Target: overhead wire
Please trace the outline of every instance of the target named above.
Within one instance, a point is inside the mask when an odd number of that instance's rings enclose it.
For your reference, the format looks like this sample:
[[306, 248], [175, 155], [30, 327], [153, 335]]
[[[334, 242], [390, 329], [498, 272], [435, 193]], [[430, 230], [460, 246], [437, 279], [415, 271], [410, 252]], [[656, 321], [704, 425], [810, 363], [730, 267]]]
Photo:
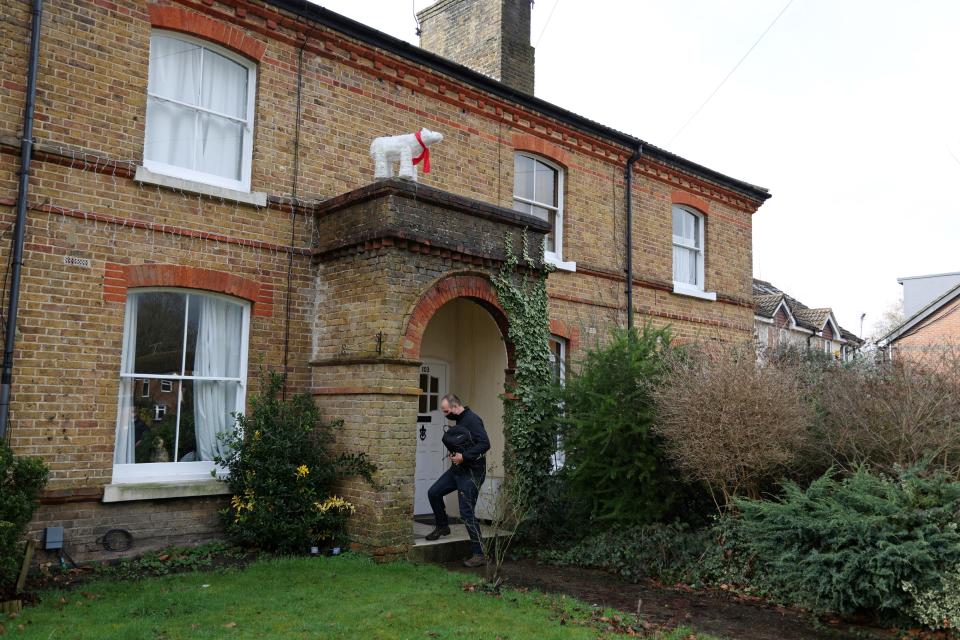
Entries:
[[671, 138], [668, 142], [668, 146], [674, 142], [700, 113], [758, 45], [786, 11], [793, 4], [794, 0], [789, 0], [776, 16], [733, 67], [687, 120]]
[[538, 37], [533, 46], [535, 48], [538, 46], [544, 35], [556, 10], [556, 9], [560, 2], [560, 0], [555, 0], [554, 4], [550, 12]]

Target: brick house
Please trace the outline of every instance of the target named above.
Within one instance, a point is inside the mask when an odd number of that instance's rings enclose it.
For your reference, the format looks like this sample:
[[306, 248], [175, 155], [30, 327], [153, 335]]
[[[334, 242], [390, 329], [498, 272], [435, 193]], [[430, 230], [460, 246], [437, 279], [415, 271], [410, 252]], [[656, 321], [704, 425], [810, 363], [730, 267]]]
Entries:
[[754, 316], [754, 333], [758, 354], [762, 355], [781, 346], [790, 345], [824, 352], [843, 362], [852, 358], [864, 343], [858, 336], [840, 326], [830, 308], [810, 308], [766, 281], [753, 279]]
[[[76, 559], [114, 557], [100, 542], [109, 529], [124, 529], [133, 536], [133, 551], [215, 537], [224, 486], [210, 479], [217, 432], [232, 427], [230, 416], [256, 387], [258, 364], [287, 371], [290, 392], [310, 392], [327, 416], [344, 419], [341, 446], [367, 451], [378, 466], [382, 492], [352, 481], [342, 491], [358, 507], [351, 529], [356, 543], [378, 555], [402, 555], [413, 542], [411, 519], [424, 510], [424, 487], [438, 473], [439, 395], [454, 389], [485, 418], [493, 443], [489, 489], [495, 491], [504, 448], [499, 397], [512, 366], [507, 324], [488, 277], [503, 262], [508, 231], [517, 243], [524, 230], [558, 268], [549, 278], [551, 345], [559, 370], [628, 319], [628, 307], [639, 319], [672, 325], [679, 339], [745, 340], [752, 334], [751, 217], [769, 193], [535, 98], [527, 0], [443, 0], [421, 14], [424, 48], [414, 47], [315, 5], [287, 0], [48, 0], [43, 6], [17, 339], [8, 435], [15, 452], [43, 456], [53, 473], [33, 526], [63, 525], [67, 547]], [[9, 226], [15, 217], [31, 34], [30, 3], [18, 0], [3, 5], [0, 99], [0, 214]], [[433, 171], [416, 182], [374, 181], [368, 150], [373, 137], [421, 128], [443, 132], [446, 140], [431, 150]], [[161, 458], [137, 456], [146, 432], [133, 418], [146, 380], [151, 390], [170, 381], [174, 394], [166, 404]]]
[[903, 303], [905, 320], [877, 342], [880, 348], [885, 350], [891, 359], [915, 359], [927, 354], [960, 347], [960, 272], [899, 278], [898, 282], [903, 285]]

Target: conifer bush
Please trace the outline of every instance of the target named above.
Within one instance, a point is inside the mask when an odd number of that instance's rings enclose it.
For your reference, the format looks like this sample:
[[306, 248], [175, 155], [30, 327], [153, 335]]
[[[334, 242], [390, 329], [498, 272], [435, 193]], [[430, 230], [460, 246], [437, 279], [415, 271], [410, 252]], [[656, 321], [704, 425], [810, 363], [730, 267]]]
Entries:
[[616, 332], [606, 346], [588, 352], [578, 374], [569, 378], [563, 396], [563, 446], [566, 457], [564, 470], [571, 499], [583, 503], [590, 518], [606, 525], [639, 525], [659, 520], [667, 516], [682, 498], [685, 491], [663, 453], [662, 440], [653, 430], [654, 418], [653, 390], [665, 371], [665, 364], [675, 353], [669, 328], [656, 329], [648, 323], [640, 331]]
[[757, 571], [753, 581], [781, 599], [817, 610], [847, 614], [862, 612], [891, 616], [908, 614], [914, 601], [904, 584], [921, 593], [940, 587], [939, 577], [960, 566], [960, 535], [957, 519], [960, 508], [960, 483], [941, 472], [926, 474], [917, 469], [899, 472], [896, 476], [879, 475], [863, 468], [842, 480], [826, 474], [804, 489], [793, 483], [785, 483], [782, 498], [771, 500], [737, 499], [739, 538], [756, 562]]

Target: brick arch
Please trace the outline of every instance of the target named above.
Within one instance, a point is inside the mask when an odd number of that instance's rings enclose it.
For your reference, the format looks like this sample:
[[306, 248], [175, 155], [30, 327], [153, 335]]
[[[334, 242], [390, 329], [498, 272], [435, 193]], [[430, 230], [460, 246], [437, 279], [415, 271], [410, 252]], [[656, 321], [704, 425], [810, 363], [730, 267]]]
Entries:
[[704, 214], [709, 214], [710, 204], [708, 201], [686, 191], [680, 190], [672, 190], [671, 199], [672, 204], [677, 204], [689, 206], [699, 211]]
[[560, 146], [536, 136], [528, 134], [514, 134], [512, 137], [513, 148], [518, 151], [525, 151], [540, 155], [566, 168], [569, 168], [571, 161], [569, 152]]
[[468, 299], [478, 304], [488, 312], [496, 323], [504, 340], [507, 352], [508, 369], [513, 370], [515, 366], [515, 357], [514, 348], [508, 337], [509, 321], [487, 276], [473, 273], [463, 273], [445, 276], [432, 284], [420, 297], [409, 314], [406, 331], [403, 336], [401, 348], [404, 357], [419, 360], [423, 336], [430, 321], [438, 309], [448, 302], [458, 298]]
[[271, 316], [273, 312], [273, 287], [269, 285], [229, 273], [194, 267], [166, 264], [124, 265], [112, 263], [107, 263], [105, 267], [104, 282], [104, 300], [110, 302], [126, 302], [127, 289], [143, 287], [175, 287], [221, 293], [246, 300], [253, 304], [253, 316]]
[[561, 320], [555, 319], [550, 319], [550, 330], [552, 334], [565, 338], [568, 342], [568, 347], [571, 352], [575, 351], [579, 348], [580, 336], [579, 328]]
[[179, 7], [151, 4], [148, 7], [151, 24], [154, 28], [166, 29], [196, 36], [219, 44], [258, 62], [263, 58], [267, 45], [249, 36], [242, 30], [200, 14], [189, 12]]

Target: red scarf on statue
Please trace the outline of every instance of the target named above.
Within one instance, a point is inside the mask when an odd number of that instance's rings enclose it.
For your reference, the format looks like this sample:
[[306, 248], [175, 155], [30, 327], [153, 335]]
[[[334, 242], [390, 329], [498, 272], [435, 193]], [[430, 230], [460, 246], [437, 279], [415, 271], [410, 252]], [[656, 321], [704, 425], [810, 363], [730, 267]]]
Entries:
[[415, 133], [415, 138], [422, 148], [423, 150], [420, 154], [413, 159], [413, 165], [418, 165], [422, 160], [424, 164], [423, 169], [423, 173], [430, 173], [430, 155], [428, 147], [423, 143], [420, 130]]

